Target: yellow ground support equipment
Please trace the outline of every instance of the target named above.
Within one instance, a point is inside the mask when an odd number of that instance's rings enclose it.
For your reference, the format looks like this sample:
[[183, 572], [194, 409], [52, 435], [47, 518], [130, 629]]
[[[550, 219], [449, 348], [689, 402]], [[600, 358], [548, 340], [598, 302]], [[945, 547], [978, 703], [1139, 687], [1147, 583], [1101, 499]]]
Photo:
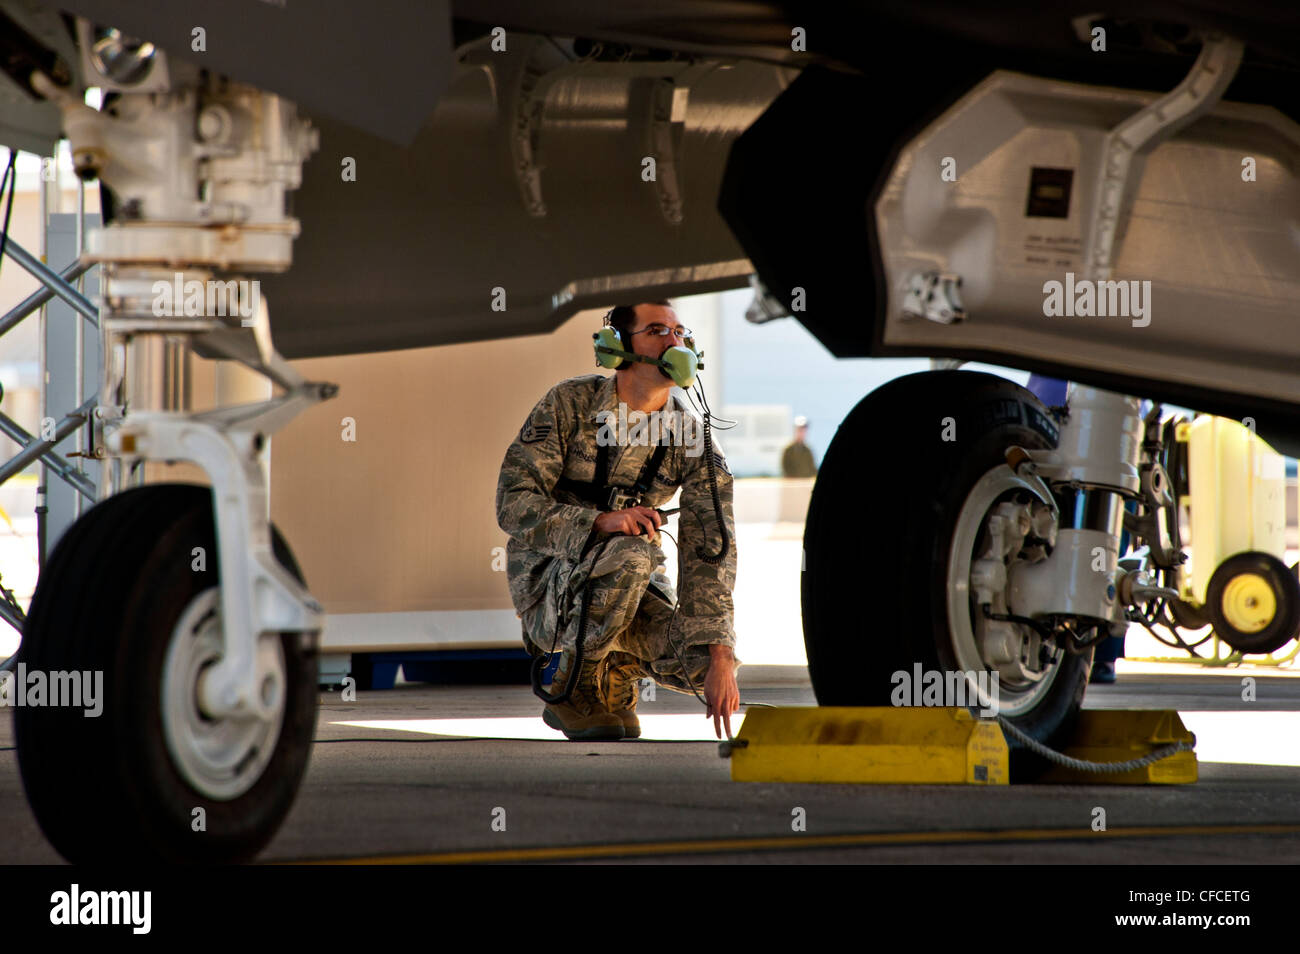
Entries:
[[1190, 556], [1179, 584], [1183, 599], [1198, 606], [1205, 604], [1210, 580], [1216, 569], [1231, 556], [1252, 550], [1285, 559], [1286, 499], [1285, 458], [1240, 422], [1202, 414], [1192, 421], [1178, 424], [1176, 439], [1188, 445], [1188, 493], [1179, 500], [1180, 512], [1185, 515], [1189, 532], [1183, 543]]
[[1182, 541], [1190, 560], [1179, 572], [1178, 587], [1184, 604], [1192, 610], [1193, 622], [1202, 620], [1213, 625], [1215, 635], [1241, 653], [1269, 654], [1293, 639], [1300, 628], [1300, 581], [1286, 563], [1286, 495], [1285, 460], [1243, 423], [1202, 414], [1193, 421], [1178, 423], [1174, 439], [1186, 445], [1187, 480], [1179, 495], [1178, 511], [1187, 528]]

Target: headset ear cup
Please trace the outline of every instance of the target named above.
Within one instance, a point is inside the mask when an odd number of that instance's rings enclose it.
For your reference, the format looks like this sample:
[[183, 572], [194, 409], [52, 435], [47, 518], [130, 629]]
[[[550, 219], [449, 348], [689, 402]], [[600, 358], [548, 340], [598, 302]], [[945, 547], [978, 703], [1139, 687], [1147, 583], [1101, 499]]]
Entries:
[[598, 332], [593, 335], [595, 354], [598, 366], [616, 370], [626, 366], [630, 363], [625, 359], [601, 350], [602, 349], [622, 350], [622, 340], [615, 329], [609, 326], [605, 326]]

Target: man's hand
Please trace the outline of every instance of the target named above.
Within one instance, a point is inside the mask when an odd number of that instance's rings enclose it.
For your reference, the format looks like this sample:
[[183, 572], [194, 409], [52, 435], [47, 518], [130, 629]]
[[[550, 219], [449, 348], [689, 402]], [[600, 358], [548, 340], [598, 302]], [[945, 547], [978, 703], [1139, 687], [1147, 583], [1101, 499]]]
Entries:
[[734, 673], [735, 667], [734, 655], [729, 647], [715, 644], [710, 646], [710, 664], [704, 683], [704, 693], [706, 704], [706, 718], [714, 718], [715, 734], [721, 740], [722, 730], [725, 725], [727, 738], [731, 738], [730, 714], [739, 710], [739, 692]]
[[595, 529], [608, 534], [621, 533], [631, 535], [647, 534], [653, 542], [658, 528], [663, 522], [658, 512], [653, 508], [642, 506], [635, 506], [616, 511], [602, 513], [595, 520]]

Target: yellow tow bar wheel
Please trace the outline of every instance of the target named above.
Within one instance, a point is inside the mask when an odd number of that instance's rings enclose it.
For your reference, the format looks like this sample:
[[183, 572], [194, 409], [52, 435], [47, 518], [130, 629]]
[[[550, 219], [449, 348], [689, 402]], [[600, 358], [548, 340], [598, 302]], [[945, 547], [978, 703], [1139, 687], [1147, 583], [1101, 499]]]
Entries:
[[1221, 603], [1223, 615], [1233, 628], [1244, 633], [1257, 633], [1266, 628], [1273, 620], [1277, 611], [1277, 598], [1268, 580], [1252, 572], [1233, 577], [1225, 587]]
[[1258, 551], [1245, 551], [1231, 556], [1216, 567], [1208, 585], [1204, 608], [1217, 636], [1238, 652], [1249, 654], [1265, 654], [1273, 652], [1300, 635], [1300, 580], [1294, 567], [1289, 567], [1274, 554]]

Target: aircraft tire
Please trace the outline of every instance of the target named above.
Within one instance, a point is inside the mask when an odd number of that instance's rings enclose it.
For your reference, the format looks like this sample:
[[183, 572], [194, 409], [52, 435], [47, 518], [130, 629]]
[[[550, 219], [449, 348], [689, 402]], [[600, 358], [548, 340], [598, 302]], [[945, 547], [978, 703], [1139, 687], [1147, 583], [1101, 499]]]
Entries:
[[[19, 766], [29, 803], [44, 834], [61, 855], [72, 862], [156, 861], [176, 863], [229, 863], [250, 860], [270, 841], [291, 807], [308, 762], [318, 706], [316, 634], [282, 633], [264, 638], [258, 647], [282, 668], [266, 686], [267, 698], [275, 698], [278, 717], [264, 722], [209, 719], [198, 711], [192, 676], [209, 665], [220, 642], [219, 564], [210, 487], [182, 484], [153, 484], [117, 493], [86, 512], [62, 537], [42, 573], [31, 607], [18, 657], [30, 683], [35, 673], [85, 673], [102, 673], [96, 716], [88, 705], [91, 683], [84, 679], [82, 705], [18, 705], [14, 713]], [[270, 527], [276, 559], [301, 582], [301, 572], [279, 530]], [[192, 742], [184, 758], [177, 755], [177, 742]]]

